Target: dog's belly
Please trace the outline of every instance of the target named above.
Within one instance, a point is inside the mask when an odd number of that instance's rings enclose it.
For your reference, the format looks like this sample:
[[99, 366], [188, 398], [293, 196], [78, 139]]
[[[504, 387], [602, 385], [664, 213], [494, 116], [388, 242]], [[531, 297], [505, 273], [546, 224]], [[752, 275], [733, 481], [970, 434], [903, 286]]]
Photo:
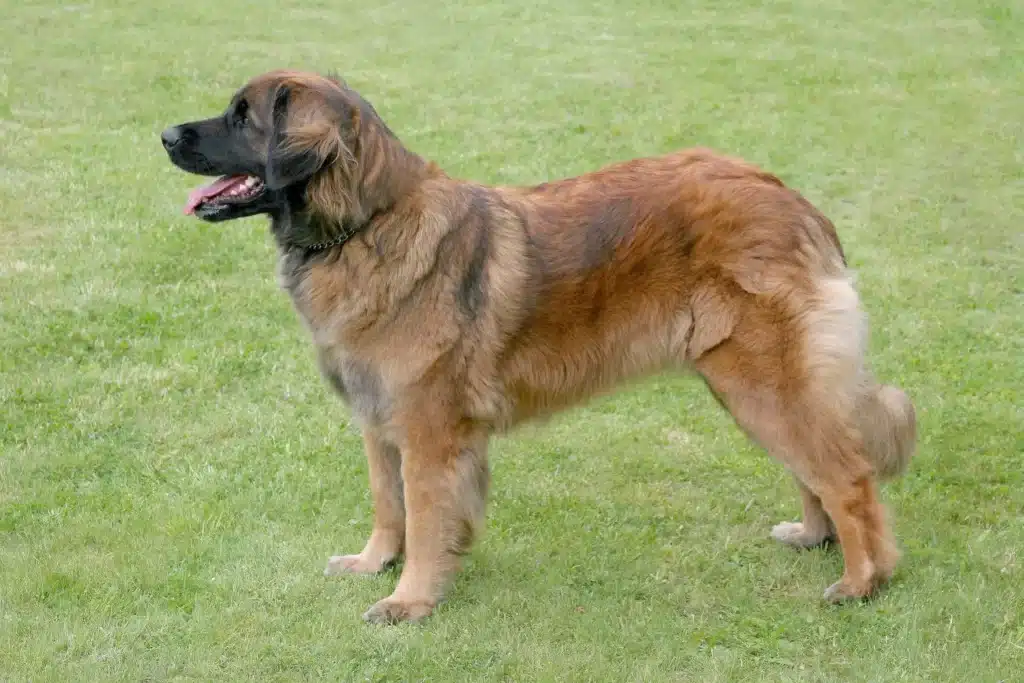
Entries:
[[613, 390], [625, 382], [665, 370], [685, 368], [687, 346], [693, 327], [690, 309], [681, 304], [675, 311], [658, 307], [642, 308], [622, 319], [606, 321], [594, 326], [584, 325], [574, 326], [563, 321], [557, 326], [533, 325], [524, 332], [524, 340], [505, 366], [504, 379], [512, 405], [513, 423], [547, 414], [582, 402], [595, 395]]

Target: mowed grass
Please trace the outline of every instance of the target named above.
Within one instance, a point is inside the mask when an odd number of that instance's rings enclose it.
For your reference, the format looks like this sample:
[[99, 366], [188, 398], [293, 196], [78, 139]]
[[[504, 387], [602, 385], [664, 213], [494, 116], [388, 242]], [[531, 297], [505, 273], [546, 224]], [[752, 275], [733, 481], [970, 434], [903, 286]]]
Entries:
[[[5, 3], [0, 31], [0, 681], [324, 680], [540, 681], [1015, 681], [1024, 676], [1024, 256], [1024, 12], [1016, 1], [646, 1], [430, 2], [47, 2]], [[359, 434], [317, 375], [311, 345], [274, 278], [275, 255], [262, 218], [214, 227], [179, 214], [192, 179], [169, 165], [157, 139], [164, 125], [217, 113], [248, 76], [279, 66], [338, 71], [371, 101], [407, 145], [457, 175], [495, 183], [529, 183], [583, 172], [615, 160], [703, 144], [762, 163], [804, 193], [836, 221], [872, 323], [871, 361], [880, 376], [910, 390], [920, 415], [920, 452], [907, 476], [883, 490], [905, 556], [893, 584], [874, 601], [835, 608], [822, 604], [821, 593], [842, 571], [837, 550], [797, 553], [768, 539], [770, 526], [799, 514], [796, 493], [782, 468], [746, 441], [693, 377], [657, 377], [494, 443], [489, 524], [444, 607], [423, 625], [382, 628], [363, 624], [360, 612], [392, 589], [398, 575], [327, 580], [320, 573], [330, 554], [358, 551], [370, 529], [371, 509]]]

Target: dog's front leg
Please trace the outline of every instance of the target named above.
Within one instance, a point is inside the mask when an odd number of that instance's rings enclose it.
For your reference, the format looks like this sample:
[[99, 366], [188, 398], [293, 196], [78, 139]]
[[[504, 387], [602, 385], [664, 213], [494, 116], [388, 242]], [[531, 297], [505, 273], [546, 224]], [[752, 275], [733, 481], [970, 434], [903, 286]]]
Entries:
[[363, 550], [358, 554], [331, 557], [325, 570], [326, 576], [350, 573], [367, 574], [378, 573], [396, 561], [402, 551], [405, 532], [405, 515], [401, 467], [401, 455], [397, 447], [383, 439], [376, 429], [367, 427], [363, 432], [364, 446], [368, 463], [370, 487], [374, 506], [374, 519], [372, 532]]
[[402, 472], [406, 513], [405, 564], [397, 587], [392, 595], [376, 603], [364, 615], [365, 620], [376, 623], [393, 623], [419, 620], [429, 615], [440, 601], [459, 566], [459, 559], [469, 548], [475, 534], [483, 522], [489, 477], [486, 433], [459, 427], [446, 428], [422, 421], [407, 433], [408, 438], [402, 449]]

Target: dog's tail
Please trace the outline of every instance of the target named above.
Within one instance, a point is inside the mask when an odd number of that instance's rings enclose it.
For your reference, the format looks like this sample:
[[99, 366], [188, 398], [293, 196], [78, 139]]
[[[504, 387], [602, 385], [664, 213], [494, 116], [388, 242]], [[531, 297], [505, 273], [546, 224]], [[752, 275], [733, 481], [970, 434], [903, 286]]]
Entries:
[[894, 479], [905, 471], [914, 453], [917, 439], [916, 413], [912, 402], [907, 394], [897, 387], [880, 384], [867, 367], [864, 358], [867, 336], [866, 320], [860, 308], [858, 297], [848, 277], [832, 277], [821, 281], [817, 305], [810, 314], [805, 313], [804, 318], [809, 326], [810, 340], [807, 362], [818, 391], [813, 400], [822, 407], [839, 402], [847, 418], [860, 433], [865, 456], [878, 479]]
[[860, 395], [855, 409], [866, 451], [874, 466], [876, 475], [883, 480], [896, 478], [905, 471], [915, 451], [917, 437], [916, 414], [914, 406], [908, 395], [897, 387], [879, 384], [872, 381]]

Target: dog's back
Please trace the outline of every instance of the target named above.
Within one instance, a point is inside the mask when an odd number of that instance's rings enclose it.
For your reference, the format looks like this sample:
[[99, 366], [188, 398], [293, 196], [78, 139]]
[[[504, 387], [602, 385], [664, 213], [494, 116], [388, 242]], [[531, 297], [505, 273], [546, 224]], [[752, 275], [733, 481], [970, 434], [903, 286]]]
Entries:
[[532, 312], [513, 336], [506, 366], [507, 381], [519, 398], [519, 413], [544, 412], [637, 375], [692, 363], [734, 333], [748, 307], [778, 309], [770, 334], [798, 334], [788, 323], [793, 314], [780, 306], [799, 306], [816, 295], [819, 280], [845, 277], [844, 257], [832, 223], [779, 179], [749, 164], [701, 149], [614, 164], [590, 174], [531, 187], [498, 190], [521, 216], [535, 258], [529, 262]]

